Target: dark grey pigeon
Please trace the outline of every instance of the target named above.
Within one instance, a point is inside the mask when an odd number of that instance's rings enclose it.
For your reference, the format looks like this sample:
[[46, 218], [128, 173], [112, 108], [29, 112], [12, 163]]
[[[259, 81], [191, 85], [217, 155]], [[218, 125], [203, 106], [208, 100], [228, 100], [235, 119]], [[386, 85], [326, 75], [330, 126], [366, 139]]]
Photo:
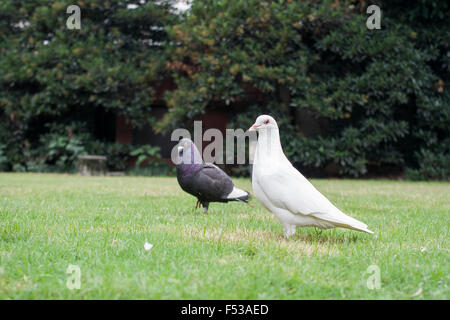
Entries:
[[185, 192], [197, 197], [196, 210], [200, 203], [206, 213], [210, 202], [218, 202], [239, 201], [247, 203], [250, 197], [248, 192], [235, 187], [230, 177], [225, 172], [215, 165], [210, 163], [204, 163], [200, 154], [194, 143], [190, 139], [184, 138], [179, 141], [177, 155], [177, 161], [176, 165], [177, 171], [177, 179], [180, 186]]

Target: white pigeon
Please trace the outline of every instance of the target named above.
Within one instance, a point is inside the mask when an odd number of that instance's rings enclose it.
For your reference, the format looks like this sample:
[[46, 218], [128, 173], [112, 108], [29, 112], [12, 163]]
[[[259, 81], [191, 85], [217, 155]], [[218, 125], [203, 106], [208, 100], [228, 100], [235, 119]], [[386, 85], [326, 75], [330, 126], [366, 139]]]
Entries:
[[367, 227], [367, 225], [345, 214], [337, 208], [308, 181], [299, 171], [294, 168], [283, 152], [280, 140], [278, 125], [272, 116], [260, 115], [248, 131], [257, 131], [259, 136], [254, 157], [252, 176], [252, 186], [254, 194], [259, 201], [280, 220], [284, 228], [284, 233], [287, 239], [294, 234], [297, 226], [302, 227], [316, 227], [324, 229], [340, 227], [374, 234]]

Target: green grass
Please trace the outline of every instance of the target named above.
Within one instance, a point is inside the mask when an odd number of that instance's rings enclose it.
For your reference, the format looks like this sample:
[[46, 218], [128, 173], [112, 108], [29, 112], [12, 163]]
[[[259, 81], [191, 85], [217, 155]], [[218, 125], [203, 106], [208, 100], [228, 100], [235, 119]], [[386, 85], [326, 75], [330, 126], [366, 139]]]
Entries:
[[[312, 180], [313, 184], [344, 212], [367, 223], [377, 236], [341, 229], [319, 231], [311, 228], [299, 228], [291, 240], [284, 240], [281, 224], [254, 199], [255, 208], [239, 203], [211, 204], [208, 214], [194, 210], [195, 199], [181, 191], [175, 178], [124, 177], [80, 177], [73, 175], [35, 174], [0, 174], [0, 299], [287, 299], [449, 299], [449, 183], [426, 183], [387, 181], [337, 180]], [[66, 286], [67, 276], [65, 272], [69, 264], [81, 267], [81, 289], [71, 291]], [[367, 268], [374, 264], [380, 268], [381, 289], [371, 291], [367, 286]], [[250, 180], [235, 179], [235, 185], [251, 191]], [[150, 251], [143, 250], [146, 241], [154, 245]]]

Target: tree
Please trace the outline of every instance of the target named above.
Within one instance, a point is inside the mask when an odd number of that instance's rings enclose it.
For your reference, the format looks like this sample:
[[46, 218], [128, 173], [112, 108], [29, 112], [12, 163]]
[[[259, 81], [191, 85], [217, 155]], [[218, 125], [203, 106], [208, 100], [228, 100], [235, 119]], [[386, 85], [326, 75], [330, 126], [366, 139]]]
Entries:
[[66, 11], [73, 1], [61, 1], [5, 0], [0, 3], [0, 91], [0, 148], [7, 157], [11, 167], [14, 163], [25, 170], [31, 156], [43, 144], [42, 135], [54, 131], [57, 123], [60, 135], [65, 135], [65, 129], [80, 134], [92, 131], [93, 114], [99, 112], [126, 115], [135, 126], [144, 123], [151, 118], [151, 105], [155, 98], [155, 88], [166, 76], [164, 44], [166, 40], [165, 26], [175, 22], [178, 16], [172, 13], [171, 1], [139, 1], [137, 5], [129, 6], [126, 1], [115, 0], [101, 1], [86, 0], [76, 2], [81, 11], [81, 29], [71, 29], [67, 28], [66, 21], [70, 16]]
[[[448, 40], [445, 17], [435, 21], [434, 29], [441, 41], [432, 48], [428, 47], [423, 36], [408, 23], [396, 15], [399, 6], [382, 6], [382, 29], [369, 30], [366, 25], [365, 1], [317, 1], [195, 0], [190, 12], [182, 21], [170, 28], [169, 34], [175, 45], [170, 48], [169, 67], [173, 70], [177, 89], [165, 96], [170, 111], [161, 126], [162, 130], [176, 126], [203, 113], [209, 108], [219, 105], [237, 111], [233, 125], [245, 128], [261, 113], [273, 114], [282, 126], [282, 138], [285, 151], [297, 165], [309, 168], [337, 168], [338, 173], [357, 176], [369, 173], [387, 173], [387, 168], [420, 167], [421, 158], [417, 156], [417, 150], [436, 150], [444, 158], [440, 163], [442, 172], [434, 178], [449, 178], [448, 148], [442, 148], [442, 143], [448, 144], [450, 97], [444, 71], [435, 66], [442, 62], [448, 63]], [[422, 1], [422, 6], [438, 11], [448, 5], [436, 1]], [[410, 19], [420, 13], [410, 8], [402, 9]], [[316, 125], [317, 130], [305, 130], [304, 122]], [[436, 16], [422, 17], [424, 23]], [[260, 99], [252, 92], [260, 93], [264, 98]]]

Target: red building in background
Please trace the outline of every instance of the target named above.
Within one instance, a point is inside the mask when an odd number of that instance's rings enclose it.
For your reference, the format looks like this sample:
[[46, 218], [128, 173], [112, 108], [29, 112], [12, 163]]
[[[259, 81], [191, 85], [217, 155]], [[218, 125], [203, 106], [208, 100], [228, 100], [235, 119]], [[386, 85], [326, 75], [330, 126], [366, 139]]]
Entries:
[[[125, 144], [141, 145], [146, 144], [160, 147], [162, 157], [166, 159], [170, 159], [172, 148], [176, 145], [177, 141], [171, 141], [170, 134], [159, 134], [155, 132], [150, 125], [146, 125], [141, 128], [133, 128], [124, 115], [115, 115], [115, 142]], [[215, 128], [220, 130], [225, 135], [227, 124], [236, 110], [236, 108], [227, 106], [220, 102], [218, 103], [211, 103], [205, 114], [201, 115], [197, 120], [202, 121], [202, 128], [203, 132], [211, 128]], [[168, 90], [174, 90], [177, 86], [170, 80], [166, 80], [163, 84], [156, 88], [156, 100], [155, 104], [151, 106], [152, 115], [158, 118], [162, 118], [167, 111], [167, 108], [163, 99], [164, 92]], [[237, 105], [245, 107], [247, 98], [251, 98], [254, 101], [263, 101], [263, 94], [257, 90], [250, 88], [245, 88], [248, 97], [243, 97], [242, 101], [235, 102]], [[204, 142], [202, 146], [203, 150], [210, 142]], [[184, 127], [187, 129], [193, 126], [191, 122]], [[193, 132], [190, 133], [193, 137]]]

